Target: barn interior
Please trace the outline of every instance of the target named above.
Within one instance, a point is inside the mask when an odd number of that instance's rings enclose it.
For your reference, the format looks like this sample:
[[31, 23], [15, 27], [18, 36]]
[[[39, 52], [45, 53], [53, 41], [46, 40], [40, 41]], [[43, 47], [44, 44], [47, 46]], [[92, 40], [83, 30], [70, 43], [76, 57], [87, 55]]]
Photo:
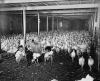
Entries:
[[[0, 37], [3, 36], [7, 36], [15, 34], [23, 34], [25, 40], [26, 38], [26, 33], [34, 32], [38, 32], [37, 33], [39, 36], [40, 32], [43, 32], [48, 31], [46, 32], [52, 31], [56, 31], [54, 30], [61, 31], [80, 31], [85, 30], [83, 31], [88, 31], [91, 36], [92, 37], [93, 37], [95, 43], [99, 53], [100, 53], [100, 1], [98, 0], [0, 0]], [[99, 58], [100, 56], [98, 53], [98, 64], [97, 65], [99, 70], [100, 61]], [[38, 79], [37, 81], [39, 81]]]

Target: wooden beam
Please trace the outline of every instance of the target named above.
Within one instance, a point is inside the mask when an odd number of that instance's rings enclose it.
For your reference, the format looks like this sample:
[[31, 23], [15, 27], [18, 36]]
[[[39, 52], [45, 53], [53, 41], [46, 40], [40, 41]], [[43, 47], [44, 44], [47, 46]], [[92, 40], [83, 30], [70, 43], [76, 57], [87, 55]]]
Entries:
[[93, 15], [93, 13], [78, 13], [76, 14], [72, 13], [74, 14], [52, 14], [53, 16], [58, 15], [58, 16], [61, 15], [72, 16], [77, 16], [80, 15], [78, 16], [83, 15]]
[[57, 2], [54, 2], [54, 4], [59, 5]]
[[58, 15], [60, 16], [56, 16], [54, 17], [59, 17], [71, 19], [89, 19], [89, 16], [70, 16]]
[[[74, 4], [76, 5], [60, 5], [46, 6], [35, 6], [31, 7], [27, 6], [26, 9], [27, 10], [48, 10], [51, 9], [49, 10], [62, 9], [77, 9], [81, 8], [85, 9], [92, 8], [97, 8], [98, 6], [98, 4], [76, 4], [78, 5]], [[10, 11], [23, 10], [23, 7], [16, 7], [12, 8], [0, 8], [0, 11]]]
[[41, 3], [43, 4], [47, 6], [49, 5], [46, 3]]
[[98, 10], [97, 21], [98, 25], [97, 27], [98, 39], [100, 36], [100, 5], [99, 3]]
[[93, 3], [94, 5], [95, 1], [96, 0], [93, 0], [92, 4]]
[[38, 6], [36, 3], [30, 3], [33, 5]]
[[81, 0], [79, 2], [81, 5]]
[[[0, 17], [0, 53], [1, 55], [1, 21], [2, 21]], [[1, 56], [0, 54], [0, 56], [0, 62], [2, 57]]]
[[[58, 10], [54, 11], [41, 11], [38, 13], [43, 14], [64, 14], [67, 13], [65, 14], [76, 13], [94, 13], [92, 12], [96, 13], [94, 12], [98, 10], [94, 9], [86, 9], [88, 10], [84, 9], [86, 10], [82, 9], [84, 10], [60, 10], [56, 11]], [[7, 12], [7, 14], [23, 14], [20, 12], [15, 11], [17, 12], [14, 11], [10, 11], [12, 12]], [[31, 11], [27, 11], [26, 14], [37, 14], [38, 12]]]
[[57, 16], [57, 31], [58, 29], [58, 25], [59, 27], [58, 21], [59, 23], [58, 18]]
[[94, 15], [94, 24], [93, 35], [93, 39], [95, 35], [95, 28], [97, 24], [96, 22], [96, 18], [97, 12], [95, 12]]
[[98, 7], [97, 20], [97, 21], [96, 34], [97, 46], [95, 46], [99, 49], [98, 58], [98, 70], [100, 70], [100, 48], [98, 43], [100, 38], [100, 5], [99, 3]]
[[67, 4], [70, 5], [69, 2], [70, 1], [66, 1]]
[[4, 4], [11, 3], [28, 3], [31, 2], [29, 3], [34, 2], [44, 2], [57, 1], [65, 1], [63, 0], [0, 0], [0, 3], [6, 3]]
[[50, 14], [57, 13], [61, 14], [60, 13], [62, 14], [63, 13], [83, 13], [90, 12], [88, 13], [98, 11], [95, 9], [84, 9], [86, 10], [83, 9], [81, 10], [62, 10], [50, 11], [42, 11], [39, 13], [52, 13]]

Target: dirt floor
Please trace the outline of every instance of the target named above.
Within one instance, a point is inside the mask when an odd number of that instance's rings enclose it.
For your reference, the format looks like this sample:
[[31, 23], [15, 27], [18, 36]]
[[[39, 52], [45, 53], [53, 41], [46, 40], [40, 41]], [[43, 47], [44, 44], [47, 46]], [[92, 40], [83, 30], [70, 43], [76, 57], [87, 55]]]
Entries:
[[47, 63], [41, 62], [39, 65], [35, 63], [31, 63], [33, 64], [29, 67], [28, 65], [27, 67], [27, 62], [25, 60], [21, 61], [20, 65], [17, 64], [15, 60], [15, 57], [11, 57], [6, 59], [3, 59], [3, 61], [0, 65], [0, 81], [51, 81], [53, 79], [57, 79], [59, 81], [74, 81], [82, 78], [86, 76], [88, 72], [89, 73], [94, 77], [96, 78], [98, 77], [96, 71], [96, 70], [93, 72], [86, 71], [84, 70], [83, 72], [78, 64], [78, 60], [74, 60], [76, 61], [74, 62], [73, 63], [69, 55], [67, 54], [62, 53], [56, 54], [55, 52], [54, 56], [54, 59], [52, 64], [48, 62]]

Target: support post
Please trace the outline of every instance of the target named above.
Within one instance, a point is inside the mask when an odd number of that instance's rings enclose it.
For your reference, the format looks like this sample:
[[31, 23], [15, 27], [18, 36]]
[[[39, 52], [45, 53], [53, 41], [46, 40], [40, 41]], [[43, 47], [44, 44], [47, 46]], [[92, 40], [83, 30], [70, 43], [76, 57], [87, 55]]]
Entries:
[[[100, 4], [98, 4], [98, 11], [97, 15], [98, 13], [97, 18], [97, 22], [96, 35], [97, 45], [97, 49], [100, 49], [100, 47], [98, 45], [98, 41], [100, 38]], [[100, 70], [100, 50], [98, 50], [98, 70]]]
[[93, 33], [93, 37], [95, 37], [95, 30], [97, 26], [97, 22], [96, 15], [97, 17], [97, 12], [95, 12], [94, 15], [94, 24]]
[[92, 15], [92, 36], [93, 36], [93, 32], [94, 24], [94, 20], [93, 19], [94, 19]]
[[47, 17], [47, 33], [48, 31], [48, 15]]
[[26, 39], [26, 11], [24, 7], [23, 12], [23, 28], [24, 40], [24, 51], [25, 53], [25, 49]]
[[[1, 53], [1, 27], [0, 29], [0, 55]], [[1, 21], [0, 23], [0, 28], [1, 26]]]
[[[1, 29], [0, 32], [0, 62], [2, 59], [1, 48]], [[0, 23], [1, 24], [1, 21]], [[1, 28], [1, 25], [0, 26]]]
[[54, 31], [54, 17], [52, 15], [52, 31]]
[[40, 16], [38, 12], [38, 36], [40, 33]]
[[57, 19], [57, 32], [58, 30], [58, 25], [59, 27], [58, 22], [58, 16]]

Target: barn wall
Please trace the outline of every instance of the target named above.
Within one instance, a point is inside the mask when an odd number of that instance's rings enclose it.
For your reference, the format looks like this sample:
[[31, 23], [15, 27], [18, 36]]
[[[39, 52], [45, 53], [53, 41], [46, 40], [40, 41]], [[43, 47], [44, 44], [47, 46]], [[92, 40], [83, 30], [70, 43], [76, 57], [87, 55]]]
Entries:
[[[88, 21], [86, 20], [79, 20], [81, 19], [72, 20], [63, 18], [59, 18], [58, 26], [59, 24], [58, 29], [61, 30], [88, 30]], [[62, 22], [62, 27], [61, 25]]]
[[[1, 25], [2, 23], [1, 32], [2, 35], [7, 35], [15, 33], [13, 34], [19, 34], [23, 33], [23, 18], [22, 17], [24, 16], [20, 15], [11, 15], [3, 14], [4, 18], [3, 16], [2, 21]], [[26, 30], [27, 33], [31, 32], [35, 32], [38, 31], [38, 23], [37, 16], [31, 17], [33, 16], [27, 16], [26, 19], [26, 26], [27, 32]], [[40, 31], [46, 31], [46, 17], [40, 17]], [[50, 21], [49, 25], [49, 29], [52, 29], [50, 28], [51, 26], [51, 21], [49, 18], [49, 23]]]
[[7, 23], [9, 23], [9, 19], [6, 13], [2, 12], [0, 15], [0, 21], [1, 19], [0, 24], [1, 36], [2, 34], [5, 35], [8, 33], [9, 33], [10, 28], [9, 30], [10, 24]]
[[69, 30], [71, 26], [71, 20], [63, 18], [59, 18], [58, 21], [58, 29], [61, 30]]
[[88, 22], [85, 20], [72, 20], [71, 23], [71, 30], [88, 30]]
[[[14, 34], [12, 33], [16, 34], [18, 33], [19, 34], [23, 33], [23, 19], [22, 17], [24, 16], [20, 15], [10, 15], [4, 14], [0, 17], [2, 18], [3, 17], [2, 21], [1, 25], [2, 24], [1, 30], [1, 34], [4, 35], [5, 35]], [[74, 30], [72, 29], [77, 30], [81, 30], [85, 29], [86, 31], [86, 29], [88, 25], [87, 25], [85, 20], [73, 20], [62, 18], [58, 18], [58, 29], [61, 30]], [[26, 19], [27, 33], [32, 32], [36, 32], [38, 29], [37, 16], [27, 16]], [[43, 16], [40, 16], [40, 31], [46, 31], [47, 24], [46, 20], [47, 22], [47, 18]], [[49, 21], [48, 25], [49, 29], [49, 31], [52, 30], [52, 19], [50, 16], [49, 18], [48, 22]], [[55, 17], [54, 20], [54, 30], [57, 30], [57, 17]], [[62, 27], [61, 25], [62, 22]]]

